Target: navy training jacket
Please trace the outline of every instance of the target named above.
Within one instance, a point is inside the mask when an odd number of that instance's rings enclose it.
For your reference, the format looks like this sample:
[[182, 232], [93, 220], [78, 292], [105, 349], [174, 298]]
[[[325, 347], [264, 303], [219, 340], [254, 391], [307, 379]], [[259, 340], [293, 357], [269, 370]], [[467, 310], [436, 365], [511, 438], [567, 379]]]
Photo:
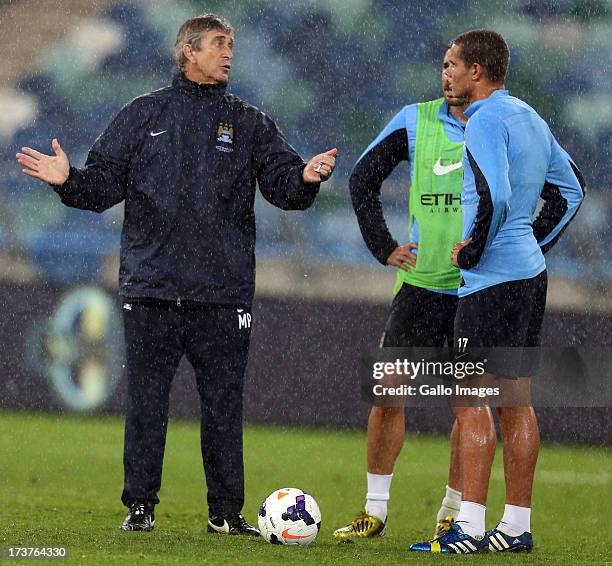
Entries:
[[284, 210], [304, 210], [313, 203], [320, 186], [302, 182], [303, 161], [268, 116], [226, 91], [226, 85], [198, 85], [178, 73], [170, 86], [137, 98], [126, 105], [92, 146], [83, 170], [71, 167], [68, 181], [54, 188], [66, 206], [101, 212], [125, 200], [125, 211], [121, 242], [119, 292], [123, 297], [222, 304], [251, 305], [255, 284], [255, 227], [254, 204], [256, 184], [268, 202]]

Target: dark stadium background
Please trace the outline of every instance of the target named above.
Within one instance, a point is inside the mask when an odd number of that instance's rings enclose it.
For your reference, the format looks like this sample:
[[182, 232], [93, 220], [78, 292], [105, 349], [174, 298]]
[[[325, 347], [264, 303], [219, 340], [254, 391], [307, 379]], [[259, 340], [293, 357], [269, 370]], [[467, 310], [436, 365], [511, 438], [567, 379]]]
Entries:
[[[460, 31], [476, 27], [492, 27], [506, 35], [513, 53], [507, 86], [541, 113], [586, 175], [589, 196], [567, 233], [547, 259], [551, 280], [545, 332], [546, 344], [612, 345], [611, 262], [610, 258], [612, 109], [609, 78], [612, 49], [612, 5], [604, 0], [407, 2], [387, 0], [152, 2], [3, 0], [0, 4], [0, 285], [2, 355], [0, 359], [0, 408], [84, 412], [120, 412], [125, 386], [121, 374], [121, 327], [115, 293], [122, 206], [100, 215], [64, 208], [50, 189], [21, 174], [13, 156], [23, 144], [50, 152], [50, 138], [57, 137], [76, 165], [83, 164], [89, 146], [120, 108], [136, 95], [166, 85], [174, 72], [170, 49], [178, 26], [186, 19], [205, 10], [223, 13], [235, 24], [237, 38], [230, 90], [271, 114], [304, 157], [338, 146], [338, 168], [311, 211], [283, 214], [258, 198], [258, 288], [245, 415], [252, 422], [363, 427], [369, 407], [360, 402], [356, 365], [364, 351], [377, 343], [391, 296], [394, 274], [376, 263], [363, 244], [350, 203], [346, 184], [354, 161], [382, 127], [403, 105], [439, 96], [439, 66], [447, 42]], [[612, 443], [611, 410], [601, 409], [540, 410], [544, 439], [594, 444]], [[383, 188], [385, 208], [394, 237], [403, 242], [407, 239], [406, 167], [402, 167]], [[183, 366], [175, 384], [172, 405], [175, 416], [194, 417], [198, 408], [189, 368]], [[446, 411], [412, 413], [408, 422], [413, 431], [446, 431], [450, 420]]]

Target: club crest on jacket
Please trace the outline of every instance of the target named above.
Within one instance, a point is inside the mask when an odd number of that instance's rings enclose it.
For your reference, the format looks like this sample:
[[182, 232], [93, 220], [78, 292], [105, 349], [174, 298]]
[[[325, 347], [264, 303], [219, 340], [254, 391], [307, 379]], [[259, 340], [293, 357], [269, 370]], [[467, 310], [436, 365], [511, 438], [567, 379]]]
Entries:
[[224, 122], [219, 122], [217, 129], [217, 141], [231, 144], [233, 141], [234, 130], [232, 124]]

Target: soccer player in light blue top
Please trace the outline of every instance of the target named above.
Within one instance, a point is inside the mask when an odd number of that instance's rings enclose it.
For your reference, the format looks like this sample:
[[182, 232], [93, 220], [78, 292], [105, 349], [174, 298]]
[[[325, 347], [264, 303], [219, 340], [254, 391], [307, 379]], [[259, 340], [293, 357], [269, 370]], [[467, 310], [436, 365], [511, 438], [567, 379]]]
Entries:
[[[466, 132], [464, 159], [464, 178], [461, 201], [463, 212], [463, 240], [470, 240], [457, 248], [455, 262], [460, 269], [465, 284], [459, 288], [459, 296], [464, 296], [501, 283], [536, 277], [545, 270], [544, 252], [550, 249], [577, 211], [583, 199], [583, 192], [577, 167], [565, 150], [557, 142], [545, 121], [529, 106], [505, 90], [494, 90], [487, 98], [474, 101], [465, 112], [470, 119]], [[540, 196], [546, 200], [546, 208], [533, 224], [533, 218]]]
[[[472, 30], [457, 37], [451, 44], [447, 74], [453, 95], [467, 98], [470, 104], [465, 112], [469, 119], [466, 129], [464, 156], [464, 177], [461, 201], [463, 209], [463, 239], [451, 251], [452, 263], [460, 268], [463, 282], [459, 289], [459, 303], [455, 322], [454, 337], [471, 347], [515, 347], [519, 349], [538, 346], [546, 299], [547, 276], [544, 254], [557, 240], [577, 211], [584, 196], [584, 181], [576, 165], [555, 139], [546, 123], [530, 106], [509, 94], [504, 85], [509, 59], [509, 48], [499, 33], [488, 30]], [[504, 461], [506, 484], [506, 505], [502, 519], [495, 529], [485, 533], [485, 505], [496, 440], [495, 427], [489, 407], [454, 407], [460, 430], [459, 454], [463, 497], [456, 523], [450, 531], [433, 541], [412, 545], [411, 550], [447, 553], [470, 553], [482, 550], [501, 551], [529, 551], [533, 546], [530, 524], [532, 485], [539, 448], [539, 434], [535, 414], [529, 400], [529, 377], [532, 373], [531, 361], [525, 353], [489, 371], [497, 376], [510, 378], [509, 385], [520, 397], [523, 405], [497, 407], [504, 444]], [[536, 208], [541, 197], [544, 204], [536, 218]]]

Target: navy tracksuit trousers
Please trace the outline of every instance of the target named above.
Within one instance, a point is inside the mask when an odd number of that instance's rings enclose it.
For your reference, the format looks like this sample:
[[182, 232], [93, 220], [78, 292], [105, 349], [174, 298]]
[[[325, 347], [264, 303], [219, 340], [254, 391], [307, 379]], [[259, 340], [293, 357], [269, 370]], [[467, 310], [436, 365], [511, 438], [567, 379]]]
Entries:
[[249, 348], [251, 315], [249, 307], [224, 306], [124, 299], [123, 309], [127, 358], [127, 373], [128, 385], [125, 430], [124, 463], [125, 480], [122, 501], [126, 506], [138, 498], [158, 504], [167, 426], [171, 383], [184, 353], [194, 369], [201, 405], [201, 449], [208, 491], [207, 498], [210, 515], [241, 512], [244, 501], [244, 482], [242, 436], [243, 383]]

